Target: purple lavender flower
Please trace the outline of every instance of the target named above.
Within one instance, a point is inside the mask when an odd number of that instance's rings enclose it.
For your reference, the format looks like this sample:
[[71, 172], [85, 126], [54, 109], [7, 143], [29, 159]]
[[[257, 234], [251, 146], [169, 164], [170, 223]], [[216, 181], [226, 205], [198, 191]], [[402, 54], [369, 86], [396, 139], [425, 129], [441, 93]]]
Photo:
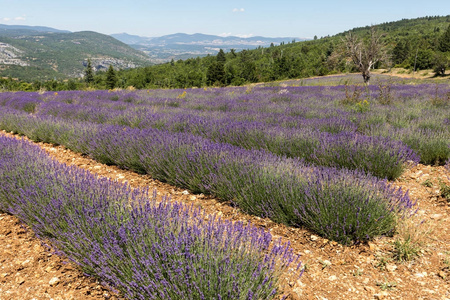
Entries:
[[214, 216], [208, 216], [201, 210], [178, 203], [173, 203], [164, 198], [160, 201], [156, 199], [156, 190], [150, 202], [148, 190], [132, 189], [126, 185], [93, 175], [85, 171], [53, 161], [38, 147], [27, 142], [0, 136], [0, 181], [0, 209], [15, 214], [30, 226], [38, 236], [49, 240], [59, 253], [63, 253], [82, 268], [84, 272], [117, 289], [130, 299], [213, 299], [218, 297], [236, 299], [243, 298], [250, 293], [258, 299], [273, 299], [280, 276], [293, 263], [297, 265], [299, 256], [294, 255], [289, 245], [273, 242], [270, 234], [251, 225], [244, 226], [241, 222], [222, 221]]

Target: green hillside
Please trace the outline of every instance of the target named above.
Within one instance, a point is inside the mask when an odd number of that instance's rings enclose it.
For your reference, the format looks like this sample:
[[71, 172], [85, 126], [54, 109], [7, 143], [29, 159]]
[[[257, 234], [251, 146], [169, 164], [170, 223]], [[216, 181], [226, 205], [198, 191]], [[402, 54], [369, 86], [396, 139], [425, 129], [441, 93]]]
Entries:
[[[165, 64], [124, 71], [119, 74], [124, 85], [131, 85], [137, 88], [161, 87], [166, 88], [182, 88], [194, 86], [217, 85], [238, 85], [255, 82], [265, 82], [285, 79], [327, 75], [336, 73], [356, 71], [355, 66], [339, 55], [342, 39], [349, 31], [335, 35], [319, 38], [310, 41], [294, 42], [266, 48], [236, 52], [228, 52], [221, 58], [215, 56], [175, 61]], [[440, 41], [450, 24], [450, 15], [441, 17], [426, 17], [414, 19], [408, 19], [375, 25], [376, 29], [383, 35], [383, 41], [387, 48], [390, 59], [376, 67], [391, 67], [416, 68], [416, 70], [433, 68], [436, 62], [436, 56], [442, 54], [439, 50]], [[355, 28], [350, 31], [362, 38], [369, 33], [370, 26]]]
[[[49, 90], [86, 88], [86, 83], [80, 80], [43, 82], [45, 78], [61, 78], [59, 74], [78, 76], [83, 73], [83, 62], [90, 57], [95, 68], [102, 59], [105, 66], [109, 66], [108, 61], [116, 68], [113, 80], [108, 82], [106, 72], [97, 72], [94, 79], [88, 86], [102, 89], [116, 87], [124, 88], [131, 86], [139, 89], [146, 88], [179, 88], [234, 85], [327, 75], [345, 72], [357, 72], [357, 68], [342, 53], [343, 38], [350, 30], [336, 35], [317, 38], [307, 41], [284, 43], [280, 46], [260, 47], [254, 50], [232, 51], [225, 53], [221, 51], [217, 55], [168, 62], [164, 64], [133, 68], [130, 64], [128, 68], [116, 63], [134, 59], [136, 65], [146, 63], [144, 55], [117, 41], [110, 37], [91, 32], [67, 33], [55, 33], [44, 35], [44, 38], [26, 36], [18, 38], [2, 37], [0, 32], [0, 55], [2, 42], [9, 42], [19, 49], [25, 49], [21, 55], [17, 55], [30, 61], [30, 66], [26, 67], [0, 65], [0, 74], [11, 74], [29, 82], [37, 80], [41, 82], [33, 85], [22, 85], [29, 89], [38, 89], [43, 86]], [[388, 59], [375, 65], [375, 68], [401, 67], [410, 71], [429, 69], [449, 70], [450, 64], [450, 15], [442, 16], [407, 19], [375, 25], [378, 32], [383, 35], [382, 41], [388, 54]], [[362, 39], [367, 38], [371, 26], [351, 29], [352, 33]], [[4, 89], [22, 89], [17, 82], [9, 81], [1, 83]], [[31, 43], [37, 47], [29, 51]], [[27, 69], [26, 77], [22, 71]]]
[[1, 29], [0, 34], [0, 76], [6, 76], [17, 77], [24, 80], [39, 80], [55, 78], [78, 77], [83, 73], [87, 59], [90, 58], [94, 66], [98, 69], [106, 69], [110, 64], [117, 68], [131, 68], [149, 65], [148, 56], [109, 36], [93, 32], [77, 32], [73, 33], [59, 32], [44, 32], [22, 29]]

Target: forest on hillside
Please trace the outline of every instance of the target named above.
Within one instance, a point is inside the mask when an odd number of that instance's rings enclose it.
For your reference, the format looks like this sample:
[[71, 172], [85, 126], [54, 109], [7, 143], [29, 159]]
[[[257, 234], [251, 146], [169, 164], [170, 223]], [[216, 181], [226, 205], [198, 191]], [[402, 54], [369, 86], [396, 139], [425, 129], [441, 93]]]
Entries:
[[[220, 51], [216, 56], [198, 57], [157, 65], [125, 70], [116, 70], [111, 67], [105, 72], [94, 73], [88, 64], [83, 78], [76, 78], [61, 80], [22, 82], [8, 78], [0, 79], [0, 89], [9, 90], [72, 90], [88, 88], [105, 89], [133, 87], [138, 89], [151, 88], [183, 88], [213, 86], [238, 86], [251, 83], [320, 76], [345, 72], [354, 72], [359, 70], [342, 51], [343, 41], [350, 32], [363, 41], [368, 38], [372, 26], [353, 29], [333, 36], [316, 37], [312, 40], [299, 42], [294, 41], [277, 46], [263, 47], [254, 50], [232, 51], [228, 52]], [[444, 75], [450, 64], [450, 16], [432, 16], [414, 19], [404, 19], [400, 21], [385, 23], [373, 26], [380, 34], [384, 48], [387, 54], [386, 59], [378, 61], [373, 68], [386, 68], [399, 67], [412, 70], [434, 69], [437, 74]]]

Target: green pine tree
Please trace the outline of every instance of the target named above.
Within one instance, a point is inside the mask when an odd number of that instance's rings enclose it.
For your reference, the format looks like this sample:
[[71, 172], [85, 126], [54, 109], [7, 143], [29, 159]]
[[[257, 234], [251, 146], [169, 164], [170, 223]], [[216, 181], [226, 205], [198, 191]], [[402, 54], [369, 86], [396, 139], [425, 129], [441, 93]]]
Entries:
[[226, 79], [225, 75], [224, 64], [216, 61], [213, 61], [209, 66], [206, 72], [206, 77], [207, 85], [211, 86], [213, 85], [220, 86], [224, 84]]
[[117, 81], [117, 77], [114, 69], [112, 65], [109, 65], [109, 67], [106, 73], [106, 81], [105, 81], [107, 89], [113, 89], [116, 87]]
[[224, 51], [221, 49], [220, 49], [216, 57], [217, 62], [222, 63], [224, 64], [226, 61], [226, 57]]
[[444, 76], [445, 74], [446, 69], [449, 67], [450, 63], [450, 56], [448, 53], [438, 52], [434, 54], [434, 57], [433, 68], [437, 76]]
[[439, 41], [439, 43], [438, 50], [442, 52], [446, 52], [450, 51], [450, 24], [447, 29], [441, 37]]
[[91, 61], [89, 58], [87, 64], [85, 71], [85, 82], [89, 84], [93, 83], [94, 81], [94, 72], [92, 66]]
[[408, 42], [403, 41], [399, 41], [393, 49], [392, 54], [392, 56], [394, 64], [401, 64], [408, 58], [410, 50], [410, 46]]

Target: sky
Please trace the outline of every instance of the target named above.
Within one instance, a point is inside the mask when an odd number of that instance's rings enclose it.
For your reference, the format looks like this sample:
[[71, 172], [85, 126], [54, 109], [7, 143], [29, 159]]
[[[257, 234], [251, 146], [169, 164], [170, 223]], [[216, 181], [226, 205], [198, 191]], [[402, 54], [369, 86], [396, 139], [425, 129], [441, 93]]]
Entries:
[[232, 35], [244, 37], [255, 36], [311, 38], [316, 35], [320, 37], [335, 34], [352, 28], [409, 18], [450, 14], [450, 0], [379, 0], [375, 1], [317, 0], [304, 1], [300, 0], [243, 0], [239, 1], [233, 0], [220, 1], [208, 0], [192, 1], [186, 0], [130, 0], [126, 1], [122, 0], [78, 0], [74, 1], [58, 0], [0, 0], [0, 24], [17, 25], [45, 26], [72, 31], [96, 31], [104, 34], [123, 33], [151, 37], [177, 33], [201, 33], [225, 36]]

